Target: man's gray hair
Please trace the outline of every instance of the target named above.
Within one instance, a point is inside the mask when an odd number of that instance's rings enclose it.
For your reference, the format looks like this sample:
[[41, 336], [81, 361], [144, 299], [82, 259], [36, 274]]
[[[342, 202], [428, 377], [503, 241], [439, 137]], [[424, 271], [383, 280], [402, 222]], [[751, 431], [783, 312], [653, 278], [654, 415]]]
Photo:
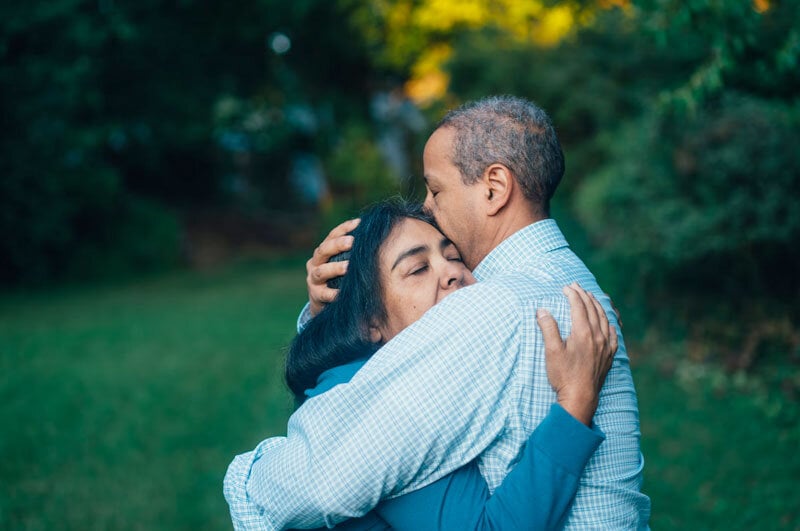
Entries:
[[479, 180], [488, 166], [496, 162], [507, 166], [522, 188], [525, 197], [540, 208], [544, 214], [549, 214], [549, 202], [564, 174], [564, 159], [562, 150], [554, 128], [547, 113], [532, 102], [513, 96], [493, 96], [465, 104], [447, 113], [437, 126], [455, 129], [454, 147], [451, 162], [460, 170], [464, 184], [473, 184]]

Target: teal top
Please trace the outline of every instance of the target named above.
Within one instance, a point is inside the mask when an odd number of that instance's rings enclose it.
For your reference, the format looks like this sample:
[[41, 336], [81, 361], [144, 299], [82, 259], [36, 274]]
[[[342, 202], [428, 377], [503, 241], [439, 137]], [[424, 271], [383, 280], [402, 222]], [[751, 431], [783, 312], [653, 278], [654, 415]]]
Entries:
[[[520, 456], [520, 460], [491, 496], [475, 461], [470, 463], [430, 485], [398, 497], [384, 500], [365, 516], [341, 523], [335, 528], [356, 531], [373, 531], [390, 529], [418, 531], [473, 530], [524, 530], [553, 529], [561, 527], [574, 498], [585, 466], [605, 437], [595, 425], [591, 429], [578, 421], [557, 404], [553, 404], [547, 416], [531, 435]], [[366, 358], [327, 370], [318, 379], [317, 386], [305, 392], [307, 398], [313, 398], [340, 384], [347, 383], [365, 363]]]

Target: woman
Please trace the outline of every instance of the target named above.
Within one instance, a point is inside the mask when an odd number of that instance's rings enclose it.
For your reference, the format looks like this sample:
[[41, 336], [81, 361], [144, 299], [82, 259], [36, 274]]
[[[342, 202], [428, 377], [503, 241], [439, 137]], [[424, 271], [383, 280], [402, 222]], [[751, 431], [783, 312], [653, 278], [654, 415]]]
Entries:
[[[438, 231], [420, 210], [397, 201], [387, 201], [376, 205], [365, 212], [353, 234], [355, 238], [352, 250], [337, 256], [333, 260], [350, 260], [347, 274], [332, 281], [331, 287], [340, 290], [337, 299], [324, 308], [294, 339], [287, 357], [286, 378], [298, 404], [349, 380], [379, 347], [421, 317], [423, 313], [454, 291], [475, 282], [454, 245]], [[557, 527], [564, 519], [578, 486], [580, 474], [589, 458], [603, 439], [602, 435], [583, 426], [558, 407], [554, 407], [549, 416], [532, 435], [517, 465], [491, 497], [476, 464], [472, 463], [424, 488], [397, 498], [383, 501], [367, 516], [340, 524], [345, 529], [536, 529]], [[592, 315], [594, 324], [607, 319], [598, 303], [578, 287], [566, 290], [572, 306], [574, 330], [590, 326], [583, 316]], [[616, 335], [612, 331], [603, 363], [607, 372], [616, 349]], [[551, 455], [570, 451], [568, 467], [551, 463]], [[596, 345], [582, 344], [580, 348], [590, 351]]]

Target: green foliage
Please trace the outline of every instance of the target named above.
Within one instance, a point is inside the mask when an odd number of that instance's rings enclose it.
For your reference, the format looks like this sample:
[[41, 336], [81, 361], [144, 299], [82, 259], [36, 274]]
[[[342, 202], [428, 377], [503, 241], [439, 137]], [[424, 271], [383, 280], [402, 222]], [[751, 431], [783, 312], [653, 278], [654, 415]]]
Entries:
[[[6, 137], [0, 148], [0, 284], [61, 280], [77, 272], [83, 275], [134, 259], [128, 270], [172, 264], [179, 250], [174, 212], [198, 205], [229, 205], [241, 200], [247, 207], [292, 209], [296, 205], [287, 199], [286, 175], [295, 149], [325, 156], [335, 140], [335, 131], [346, 118], [366, 116], [367, 59], [360, 39], [344, 21], [349, 13], [335, 3], [316, 0], [289, 3], [270, 0], [249, 0], [232, 7], [223, 2], [168, 2], [149, 0], [133, 3], [50, 0], [46, 2], [8, 4], [0, 8], [0, 84], [5, 92], [0, 100], [0, 121]], [[277, 127], [267, 127], [255, 133], [256, 144], [233, 150], [223, 141], [231, 123], [215, 121], [214, 106], [227, 98], [244, 102], [253, 112], [285, 113]], [[311, 137], [291, 122], [291, 110], [305, 107], [319, 111], [321, 126]], [[291, 39], [291, 49], [282, 56], [269, 49], [270, 36], [280, 31]], [[242, 170], [253, 196], [231, 193]], [[140, 234], [144, 240], [162, 242], [146, 250], [132, 234]], [[249, 157], [254, 162], [243, 169], [241, 159]], [[87, 268], [87, 256], [100, 261]]]
[[[741, 292], [742, 284], [761, 289], [763, 295], [791, 295], [797, 287], [788, 274], [782, 286], [774, 285], [768, 272], [793, 272], [800, 263], [791, 245], [800, 235], [800, 206], [793, 199], [800, 191], [800, 156], [794, 147], [800, 139], [796, 108], [751, 97], [729, 95], [691, 118], [679, 120], [648, 117], [614, 134], [611, 159], [615, 160], [586, 182], [578, 196], [576, 205], [586, 224], [608, 254], [640, 262], [640, 267], [656, 269], [662, 272], [679, 272], [694, 279], [689, 285], [670, 285], [669, 290], [690, 290], [699, 296], [724, 292], [727, 301]], [[718, 266], [727, 264], [725, 278], [720, 278]]]
[[399, 192], [399, 176], [393, 174], [375, 143], [371, 139], [368, 127], [354, 123], [346, 127], [342, 134], [341, 138], [332, 151], [326, 163], [332, 189], [335, 195], [340, 201], [344, 209], [360, 209], [368, 204], [385, 198]]
[[72, 252], [71, 260], [65, 265], [72, 268], [65, 271], [67, 278], [94, 279], [122, 273], [130, 275], [139, 275], [179, 264], [180, 236], [181, 231], [178, 221], [174, 215], [162, 206], [134, 196], [128, 196], [113, 212], [109, 212], [109, 226], [95, 225], [91, 239], [81, 234], [82, 245]]
[[[800, 209], [794, 199], [800, 192], [800, 159], [794, 146], [800, 141], [797, 103], [794, 97], [800, 84], [796, 68], [786, 69], [786, 61], [798, 60], [792, 53], [796, 23], [800, 18], [797, 6], [777, 4], [761, 15], [742, 3], [698, 2], [690, 3], [642, 2], [638, 16], [641, 24], [664, 46], [662, 53], [679, 53], [690, 42], [704, 51], [705, 57], [698, 57], [691, 76], [673, 76], [683, 83], [642, 95], [650, 102], [637, 117], [605, 131], [595, 143], [607, 158], [585, 181], [575, 199], [575, 208], [602, 250], [602, 254], [617, 269], [623, 294], [633, 295], [663, 320], [667, 314], [688, 323], [687, 338], [696, 343], [702, 336], [707, 345], [688, 349], [694, 359], [717, 358], [734, 367], [752, 368], [758, 357], [747, 351], [761, 350], [765, 341], [779, 340], [791, 351], [798, 330], [781, 322], [797, 322], [800, 312], [797, 303], [800, 286], [794, 273], [800, 266], [800, 255], [794, 245], [800, 235]], [[737, 324], [744, 317], [750, 326]]]
[[145, 271], [176, 263], [179, 249], [179, 229], [176, 218], [157, 203], [123, 193], [118, 174], [112, 168], [81, 165], [75, 168], [64, 168], [61, 173], [52, 172], [36, 175], [20, 171], [9, 171], [0, 182], [0, 196], [3, 204], [0, 213], [0, 281], [14, 280], [32, 283], [68, 278], [77, 279], [105, 277]]
[[704, 0], [685, 2], [673, 0], [641, 0], [634, 3], [642, 29], [668, 53], [692, 47], [699, 50], [704, 58], [691, 75], [684, 79], [680, 88], [662, 93], [661, 104], [672, 104], [686, 110], [693, 111], [701, 107], [706, 99], [731, 88], [770, 97], [792, 98], [800, 79], [796, 66], [800, 55], [797, 24], [800, 19], [800, 6], [795, 2]]
[[[131, 183], [136, 168], [121, 162], [134, 150], [139, 161], [163, 157], [166, 146], [185, 143], [187, 135], [176, 134], [172, 114], [161, 112], [166, 101], [173, 100], [177, 86], [157, 95], [144, 93], [148, 75], [138, 69], [147, 53], [140, 55], [151, 37], [142, 27], [135, 9], [124, 10], [110, 3], [93, 4], [74, 0], [30, 4], [24, 3], [5, 6], [0, 17], [0, 66], [0, 83], [7, 92], [0, 103], [4, 129], [15, 132], [0, 147], [0, 213], [1, 282], [39, 282], [63, 278], [72, 272], [82, 278], [100, 270], [108, 275], [111, 260], [124, 271], [170, 264], [178, 251], [175, 219], [152, 200], [147, 202], [132, 191], [158, 198], [141, 178], [135, 187]], [[171, 137], [170, 143], [158, 141], [162, 133]], [[87, 260], [90, 254], [101, 258], [102, 263]], [[139, 239], [149, 240], [149, 248], [139, 243]], [[151, 183], [158, 178], [146, 173]], [[180, 131], [191, 130], [196, 121]]]

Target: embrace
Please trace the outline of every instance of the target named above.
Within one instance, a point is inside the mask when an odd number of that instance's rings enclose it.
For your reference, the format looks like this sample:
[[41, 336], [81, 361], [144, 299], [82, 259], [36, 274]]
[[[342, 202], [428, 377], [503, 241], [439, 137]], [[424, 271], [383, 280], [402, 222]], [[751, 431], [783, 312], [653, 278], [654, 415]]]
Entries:
[[626, 351], [613, 307], [589, 270], [572, 251], [549, 212], [549, 202], [564, 173], [564, 157], [548, 114], [529, 101], [504, 95], [469, 103], [448, 113], [430, 136], [423, 155], [426, 196], [423, 208], [395, 201], [382, 202], [333, 230], [307, 263], [309, 303], [298, 319], [298, 333], [287, 356], [286, 378], [299, 406], [289, 421], [286, 437], [267, 438], [252, 451], [235, 457], [225, 476], [224, 490], [235, 529], [281, 529], [330, 527], [365, 530], [390, 529], [647, 529], [651, 500], [641, 492], [643, 461], [641, 454], [637, 400]]

